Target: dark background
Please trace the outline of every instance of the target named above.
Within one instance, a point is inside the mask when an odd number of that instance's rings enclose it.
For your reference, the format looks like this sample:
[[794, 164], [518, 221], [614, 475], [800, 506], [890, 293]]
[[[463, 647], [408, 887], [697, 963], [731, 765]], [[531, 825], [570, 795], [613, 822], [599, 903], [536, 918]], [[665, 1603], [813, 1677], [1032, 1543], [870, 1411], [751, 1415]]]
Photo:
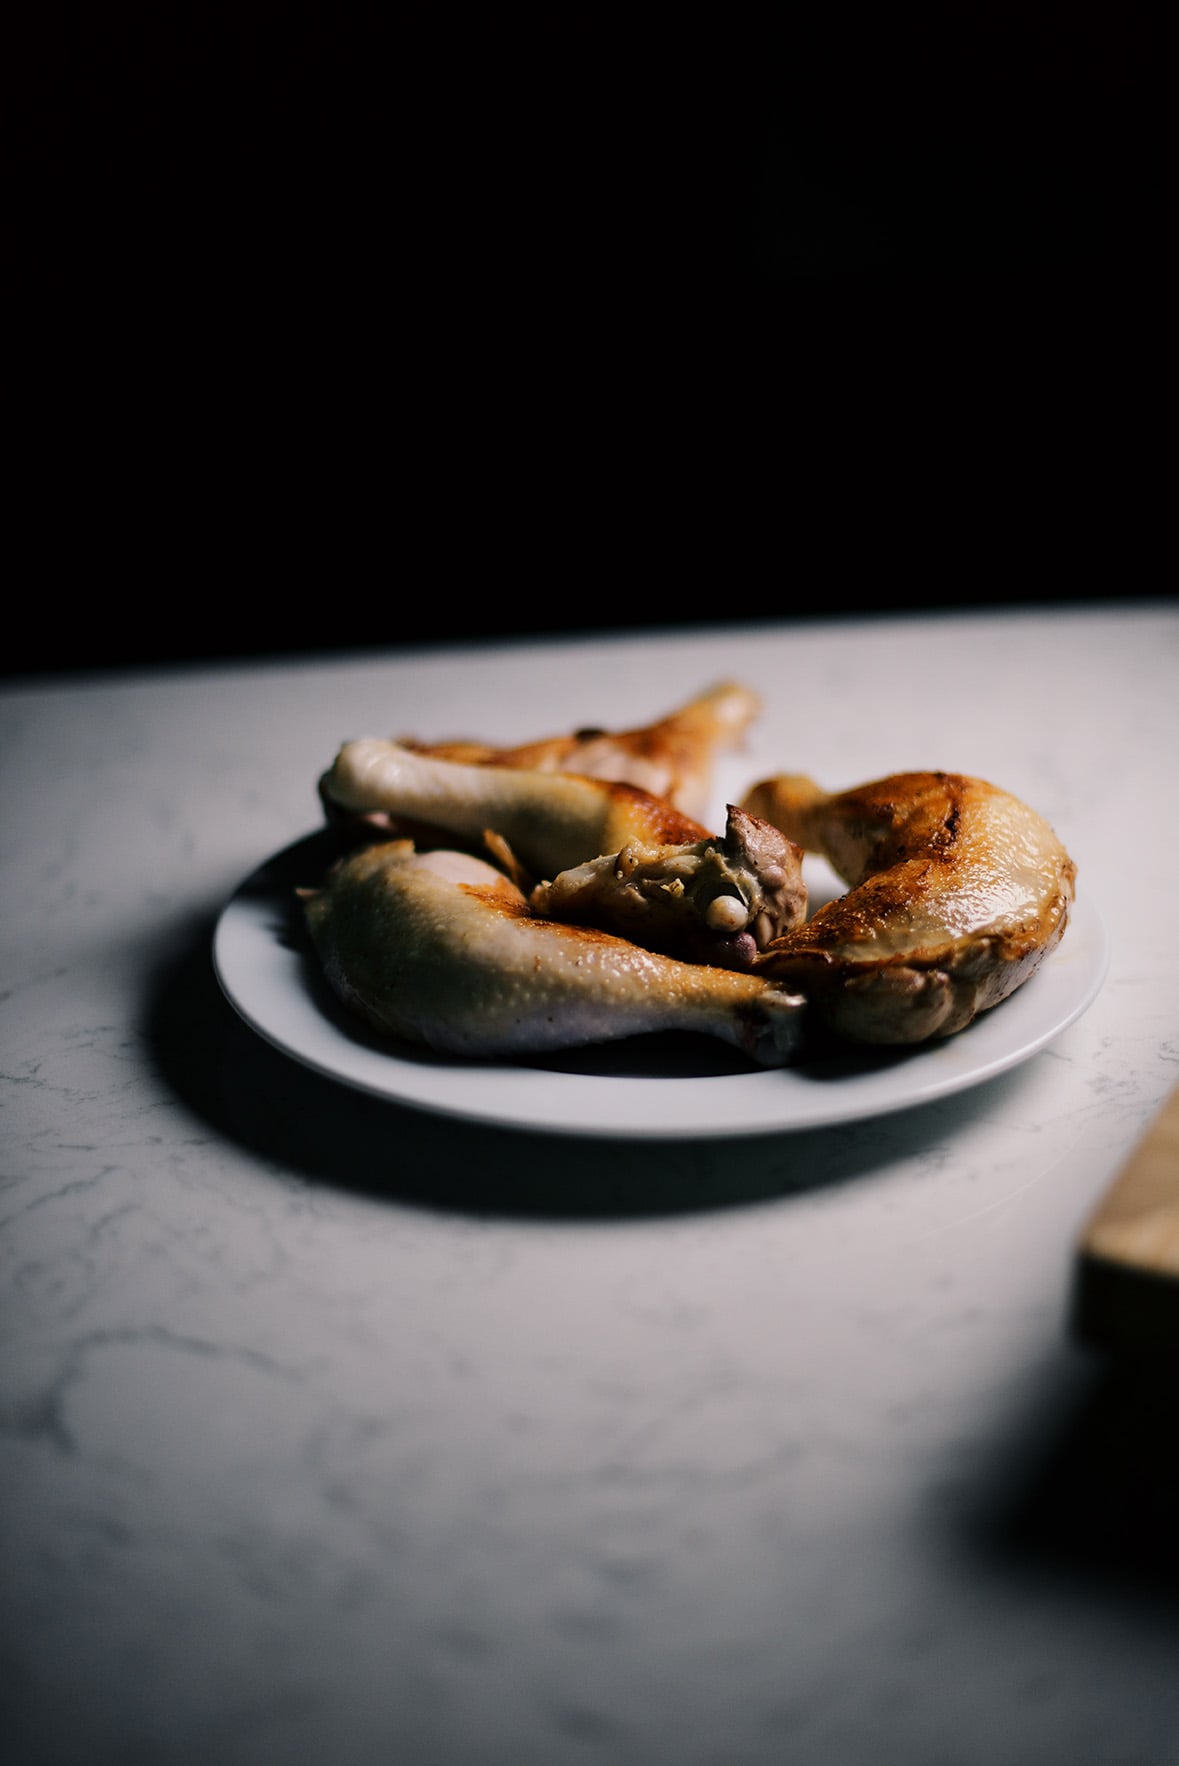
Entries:
[[49, 3], [2, 27], [2, 247], [8, 301], [10, 672], [595, 628], [1162, 593], [1169, 580], [1156, 429], [1172, 408], [1164, 367], [1162, 52], [1153, 13], [1134, 4], [754, 7], [723, 14], [655, 8], [396, 9], [267, 3], [166, 7], [115, 0], [75, 17]]

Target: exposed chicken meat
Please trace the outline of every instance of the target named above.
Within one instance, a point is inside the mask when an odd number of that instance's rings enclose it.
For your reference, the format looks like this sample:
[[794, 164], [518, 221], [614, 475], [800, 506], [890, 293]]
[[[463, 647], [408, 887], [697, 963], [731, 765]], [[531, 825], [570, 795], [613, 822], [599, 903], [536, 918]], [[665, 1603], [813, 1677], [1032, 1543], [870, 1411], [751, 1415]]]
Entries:
[[807, 778], [785, 775], [760, 782], [745, 799], [745, 809], [768, 820], [807, 850], [823, 854], [851, 891], [818, 910], [807, 924], [774, 942], [758, 961], [757, 972], [805, 992], [822, 1021], [837, 1034], [864, 1043], [911, 1043], [956, 1032], [1025, 982], [1064, 933], [1074, 892], [1075, 865], [1048, 823], [1022, 801], [984, 781], [951, 773], [925, 772], [896, 775], [831, 795]]
[[649, 725], [615, 732], [592, 728], [514, 746], [498, 747], [474, 740], [429, 743], [403, 736], [400, 745], [431, 757], [481, 765], [491, 764], [544, 772], [566, 772], [638, 786], [698, 819], [708, 817], [716, 754], [737, 745], [762, 709], [758, 695], [744, 685], [725, 681], [713, 687], [679, 709]]
[[510, 1057], [564, 1049], [659, 1031], [690, 1031], [720, 1038], [763, 1066], [781, 1066], [794, 1058], [803, 1004], [785, 988], [759, 977], [658, 955], [607, 933], [539, 918], [516, 887], [492, 867], [468, 854], [442, 851], [416, 853], [408, 840], [362, 848], [337, 864], [322, 888], [304, 896], [306, 922], [329, 983], [344, 1002], [378, 1031], [444, 1052], [476, 1057]]
[[750, 969], [759, 949], [804, 921], [807, 897], [801, 869], [802, 850], [771, 825], [729, 805], [725, 835], [686, 845], [651, 846], [634, 840], [617, 853], [596, 857], [536, 886], [530, 898], [534, 910], [546, 916], [608, 929], [656, 951], [736, 969]]

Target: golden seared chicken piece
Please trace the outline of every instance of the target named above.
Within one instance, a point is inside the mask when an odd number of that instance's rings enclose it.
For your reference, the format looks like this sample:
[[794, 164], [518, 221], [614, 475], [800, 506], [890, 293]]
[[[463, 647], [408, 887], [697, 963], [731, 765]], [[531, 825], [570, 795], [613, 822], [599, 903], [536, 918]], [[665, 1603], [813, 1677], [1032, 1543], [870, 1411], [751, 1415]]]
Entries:
[[333, 809], [361, 815], [382, 814], [396, 826], [432, 830], [428, 844], [482, 846], [489, 831], [509, 847], [520, 865], [538, 881], [605, 853], [616, 853], [628, 843], [681, 844], [709, 838], [708, 829], [667, 803], [632, 785], [573, 775], [433, 758], [382, 738], [363, 738], [343, 744], [331, 769], [320, 779], [320, 794], [330, 814]]
[[539, 918], [515, 885], [487, 863], [463, 852], [416, 852], [408, 840], [365, 847], [338, 862], [322, 888], [304, 895], [307, 925], [329, 983], [344, 1002], [379, 1031], [446, 1053], [492, 1058], [537, 1054], [658, 1031], [691, 1031], [720, 1038], [764, 1066], [782, 1066], [794, 1057], [804, 1003], [770, 980], [660, 956], [610, 934]]
[[807, 897], [801, 868], [802, 849], [769, 824], [730, 804], [724, 838], [710, 838], [690, 844], [654, 846], [635, 840], [616, 853], [599, 856], [539, 884], [529, 896], [533, 909], [547, 917], [596, 926], [671, 955], [737, 969], [751, 969], [758, 951], [805, 920]]
[[475, 741], [426, 743], [403, 736], [402, 746], [431, 757], [481, 765], [489, 764], [547, 772], [565, 772], [636, 785], [697, 818], [708, 817], [716, 754], [737, 746], [762, 709], [758, 695], [740, 683], [720, 682], [678, 710], [649, 725], [616, 732], [593, 727], [516, 746], [498, 747]]
[[747, 796], [744, 808], [770, 821], [807, 850], [822, 854], [851, 890], [818, 910], [807, 924], [773, 943], [758, 961], [756, 971], [804, 991], [822, 1021], [839, 1035], [866, 1043], [903, 1044], [951, 1034], [1008, 996], [1031, 976], [1065, 931], [1074, 892], [1075, 865], [1048, 823], [1022, 801], [982, 780], [950, 773], [922, 772], [896, 775], [830, 795], [806, 777], [782, 776], [761, 782]]

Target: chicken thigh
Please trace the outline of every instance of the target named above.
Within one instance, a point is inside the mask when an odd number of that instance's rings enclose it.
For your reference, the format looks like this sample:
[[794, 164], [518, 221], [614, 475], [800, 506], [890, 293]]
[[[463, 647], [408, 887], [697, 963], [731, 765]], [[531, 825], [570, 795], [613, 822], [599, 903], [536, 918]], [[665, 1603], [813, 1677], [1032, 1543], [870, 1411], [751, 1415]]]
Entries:
[[807, 924], [774, 941], [757, 961], [757, 972], [805, 992], [820, 1020], [838, 1035], [863, 1043], [904, 1044], [952, 1034], [1008, 996], [1031, 976], [1065, 931], [1074, 894], [1075, 865], [1048, 823], [1019, 799], [979, 779], [939, 771], [896, 775], [831, 795], [807, 778], [784, 775], [760, 782], [744, 800], [747, 810], [768, 820], [807, 850], [822, 854], [851, 889], [843, 897], [820, 908]]
[[720, 1038], [762, 1066], [782, 1066], [795, 1057], [804, 1003], [774, 981], [652, 953], [609, 933], [539, 918], [513, 883], [490, 865], [466, 853], [441, 850], [418, 854], [407, 840], [365, 847], [337, 862], [322, 888], [303, 894], [307, 926], [330, 986], [346, 1005], [379, 1031], [445, 1053], [491, 1058], [538, 1054], [659, 1031], [690, 1031]]

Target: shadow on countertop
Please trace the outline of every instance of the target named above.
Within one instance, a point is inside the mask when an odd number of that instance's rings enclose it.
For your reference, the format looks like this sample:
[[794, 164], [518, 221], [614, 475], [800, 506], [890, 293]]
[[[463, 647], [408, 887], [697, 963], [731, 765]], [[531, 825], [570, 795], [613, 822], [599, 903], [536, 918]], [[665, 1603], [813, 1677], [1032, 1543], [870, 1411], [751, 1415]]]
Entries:
[[[883, 1162], [932, 1148], [993, 1107], [993, 1087], [1018, 1088], [1025, 1080], [1017, 1069], [962, 1096], [925, 1105], [863, 1125], [738, 1138], [726, 1156], [717, 1157], [717, 1142], [553, 1135], [460, 1121], [373, 1097], [311, 1071], [270, 1045], [245, 1024], [220, 990], [211, 954], [214, 914], [178, 929], [175, 945], [156, 970], [145, 1005], [145, 1032], [158, 1070], [183, 1104], [213, 1130], [290, 1176], [405, 1205], [478, 1214], [544, 1218], [613, 1218], [678, 1214], [748, 1205], [867, 1177]], [[710, 1047], [697, 1057], [709, 1071], [724, 1071], [727, 1049], [713, 1057]]]
[[1179, 1412], [1175, 1404], [1176, 1358], [1115, 1356], [1068, 1343], [1067, 1333], [1033, 1384], [1035, 1390], [988, 1445], [979, 1449], [959, 1537], [965, 1539], [971, 1570], [1029, 1579], [1080, 1600], [1113, 1603], [1179, 1626], [1179, 1518], [1174, 1501], [1179, 1484]]

